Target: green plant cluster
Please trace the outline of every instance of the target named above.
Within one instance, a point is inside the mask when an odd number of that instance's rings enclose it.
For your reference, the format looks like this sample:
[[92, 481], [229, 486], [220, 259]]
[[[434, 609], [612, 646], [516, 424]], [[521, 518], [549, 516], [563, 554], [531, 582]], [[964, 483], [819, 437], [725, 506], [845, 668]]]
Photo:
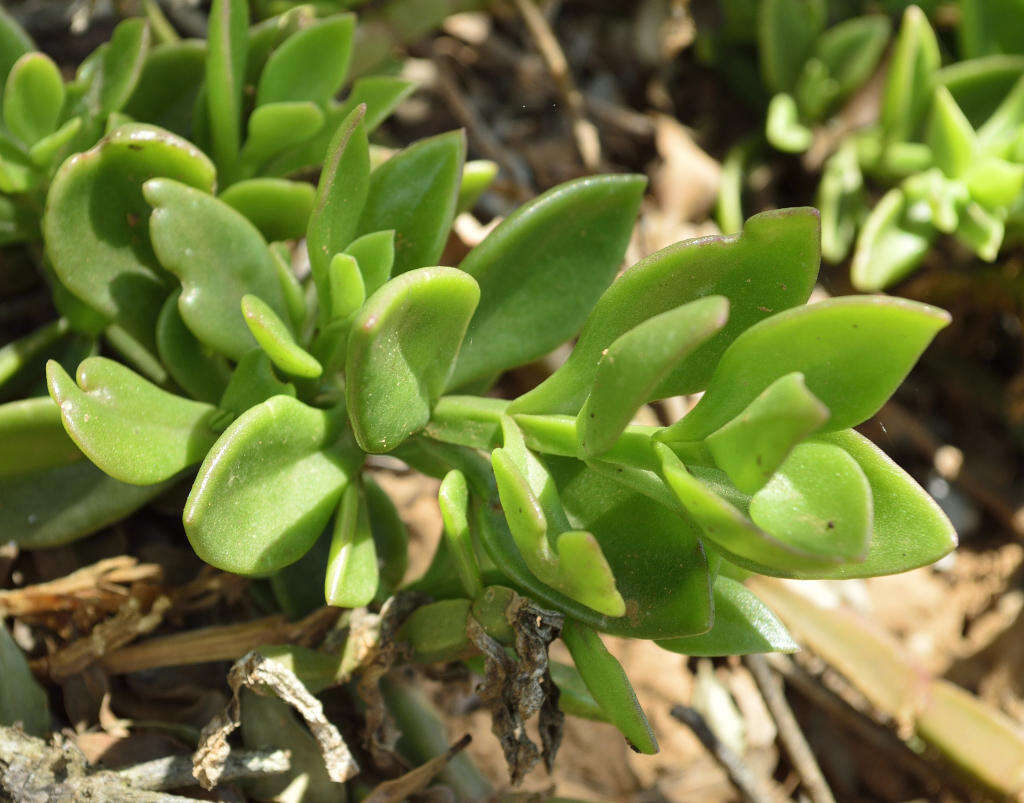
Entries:
[[[654, 752], [657, 744], [622, 670], [597, 634], [652, 639], [665, 649], [696, 656], [795, 649], [782, 624], [740, 581], [751, 572], [793, 578], [851, 578], [899, 572], [932, 563], [956, 545], [951, 525], [925, 491], [855, 429], [887, 400], [949, 316], [932, 306], [881, 296], [845, 297], [807, 304], [820, 264], [819, 215], [807, 207], [756, 215], [734, 236], [690, 240], [656, 252], [616, 278], [646, 184], [638, 175], [601, 175], [559, 185], [511, 214], [453, 268], [440, 266], [455, 215], [493, 175], [486, 165], [467, 170], [462, 132], [443, 133], [375, 161], [368, 134], [408, 88], [393, 79], [365, 79], [337, 104], [354, 20], [346, 15], [301, 23], [292, 12], [250, 29], [244, 1], [215, 0], [208, 43], [171, 43], [147, 53], [145, 25], [129, 20], [83, 69], [84, 96], [100, 93], [124, 63], [135, 64], [133, 85], [93, 128], [99, 141], [90, 141], [7, 200], [32, 219], [21, 238], [42, 237], [41, 257], [63, 318], [0, 352], [5, 387], [45, 360], [48, 392], [0, 405], [0, 530], [27, 548], [54, 546], [94, 532], [178, 485], [188, 490], [181, 523], [199, 558], [225, 571], [268, 579], [282, 609], [295, 615], [324, 604], [353, 608], [381, 603], [404, 587], [429, 599], [398, 631], [416, 661], [468, 659], [481, 647], [474, 626], [505, 645], [521, 644], [507, 617], [521, 595], [554, 615], [576, 667], [555, 676], [580, 712], [613, 722], [639, 751]], [[372, 480], [367, 457], [384, 453], [439, 479], [444, 536], [427, 574], [405, 587], [407, 536], [393, 503]], [[47, 63], [32, 53], [12, 59], [4, 99], [7, 143], [24, 151], [66, 126], [65, 100], [22, 89], [26, 66]], [[139, 111], [171, 111], [146, 76], [182, 60], [196, 66], [189, 126]], [[575, 337], [569, 360], [533, 390], [510, 401], [486, 395], [505, 371], [534, 361]], [[631, 423], [648, 401], [700, 392], [700, 402], [676, 424], [654, 427]], [[323, 162], [316, 186], [279, 178], [313, 161]], [[71, 335], [84, 338], [84, 353], [61, 354]], [[308, 278], [293, 270], [293, 250], [308, 258]]]
[[[897, 37], [882, 68], [882, 85], [877, 120], [842, 134], [823, 166], [816, 200], [822, 216], [822, 251], [828, 262], [839, 263], [853, 251], [851, 278], [856, 289], [872, 292], [891, 286], [919, 266], [940, 234], [951, 234], [984, 261], [994, 261], [1006, 237], [1019, 232], [1024, 204], [1024, 118], [1024, 6], [1017, 0], [964, 0], [959, 4], [955, 43], [961, 59], [942, 67], [942, 45], [921, 8], [908, 5]], [[765, 140], [780, 151], [804, 153], [815, 139], [815, 130], [828, 141], [830, 126], [847, 126], [830, 119], [876, 71], [889, 39], [889, 17], [877, 13], [845, 18], [826, 29], [825, 20], [838, 12], [820, 0], [761, 0], [755, 8], [762, 82], [773, 95], [766, 109]], [[757, 141], [747, 141], [731, 155], [718, 211], [724, 229], [738, 229], [742, 173]]]

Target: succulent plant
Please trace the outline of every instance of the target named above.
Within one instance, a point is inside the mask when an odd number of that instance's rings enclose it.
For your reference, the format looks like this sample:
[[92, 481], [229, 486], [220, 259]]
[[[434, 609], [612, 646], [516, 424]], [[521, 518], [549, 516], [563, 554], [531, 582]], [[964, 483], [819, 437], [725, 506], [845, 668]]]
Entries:
[[[641, 638], [688, 655], [723, 655], [796, 648], [778, 619], [740, 581], [751, 572], [794, 578], [851, 578], [899, 572], [934, 562], [955, 547], [955, 533], [935, 502], [885, 454], [855, 430], [889, 398], [949, 316], [928, 305], [881, 296], [836, 298], [807, 305], [820, 264], [818, 214], [806, 207], [756, 215], [738, 235], [685, 241], [648, 256], [616, 278], [646, 183], [639, 175], [605, 175], [574, 180], [546, 192], [505, 219], [455, 267], [440, 267], [455, 213], [480, 186], [478, 171], [464, 171], [465, 143], [460, 131], [422, 140], [373, 165], [368, 133], [405, 87], [378, 94], [356, 89], [342, 106], [333, 106], [343, 57], [324, 58], [320, 37], [348, 41], [350, 18], [330, 18], [301, 29], [272, 49], [261, 28], [247, 29], [243, 3], [215, 2], [199, 83], [202, 113], [192, 121], [193, 140], [152, 123], [115, 121], [100, 140], [64, 160], [47, 184], [39, 231], [65, 317], [0, 355], [26, 372], [90, 315], [119, 359], [96, 355], [46, 362], [48, 393], [0, 405], [0, 527], [26, 547], [46, 547], [87, 535], [180, 483], [190, 487], [182, 515], [184, 531], [200, 559], [222, 570], [269, 579], [280, 605], [293, 614], [323, 604], [354, 608], [380, 604], [402, 589], [423, 600], [396, 632], [414, 660], [509, 660], [506, 645], [538, 676], [552, 670], [568, 709], [611, 721], [644, 753], [658, 748], [624, 672], [597, 634]], [[407, 535], [391, 500], [373, 481], [366, 457], [386, 453], [439, 480], [444, 536], [426, 574], [406, 586]], [[568, 360], [537, 387], [513, 400], [486, 395], [505, 371], [531, 362], [576, 337]], [[703, 393], [686, 416], [666, 427], [631, 423], [640, 409], [654, 399]], [[517, 778], [538, 756], [519, 728], [502, 743]], [[272, 177], [307, 164], [324, 151], [317, 187]], [[546, 643], [561, 634], [576, 669], [546, 667]], [[245, 84], [257, 86], [244, 145], [240, 134]], [[518, 712], [545, 714], [558, 693], [548, 689]], [[308, 257], [308, 278], [293, 270], [293, 252]], [[253, 60], [264, 65], [256, 82], [245, 76]]]

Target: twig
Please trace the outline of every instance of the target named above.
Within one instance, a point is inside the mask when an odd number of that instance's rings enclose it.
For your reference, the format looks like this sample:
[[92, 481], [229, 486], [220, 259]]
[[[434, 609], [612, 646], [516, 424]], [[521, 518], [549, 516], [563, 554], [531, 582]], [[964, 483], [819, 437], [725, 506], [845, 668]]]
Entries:
[[596, 126], [587, 118], [584, 99], [573, 78], [563, 51], [543, 12], [530, 0], [515, 0], [515, 4], [527, 27], [542, 58], [545, 62], [556, 83], [571, 116], [573, 132], [577, 147], [586, 168], [591, 171], [599, 170], [601, 163], [601, 143]]
[[776, 723], [780, 738], [813, 803], [835, 803], [835, 799], [794, 715], [785, 698], [780, 680], [773, 675], [763, 655], [754, 654], [746, 656], [745, 661], [757, 684]]
[[[120, 770], [113, 773], [121, 783], [136, 789], [169, 789], [193, 786], [196, 780], [192, 774], [193, 764], [190, 756], [168, 756]], [[290, 753], [286, 750], [268, 750], [264, 751], [233, 751], [228, 755], [220, 779], [222, 783], [283, 773], [290, 769]]]
[[947, 786], [952, 780], [940, 776], [939, 768], [928, 762], [915, 753], [894, 733], [851, 705], [829, 689], [824, 686], [802, 667], [787, 656], [773, 654], [766, 656], [766, 662], [786, 680], [789, 684], [833, 721], [837, 722], [878, 753], [894, 761], [931, 791]]
[[481, 154], [499, 164], [510, 177], [516, 189], [517, 200], [522, 202], [531, 198], [536, 194], [533, 188], [530, 172], [520, 157], [505, 147], [476, 109], [467, 102], [459, 88], [453, 73], [440, 56], [436, 56], [433, 60], [436, 71], [435, 89], [453, 114], [466, 129], [468, 136]]
[[775, 803], [775, 797], [770, 791], [749, 769], [735, 752], [718, 739], [699, 712], [687, 706], [675, 704], [670, 712], [671, 716], [689, 727], [706, 748], [724, 769], [731, 781], [748, 803]]

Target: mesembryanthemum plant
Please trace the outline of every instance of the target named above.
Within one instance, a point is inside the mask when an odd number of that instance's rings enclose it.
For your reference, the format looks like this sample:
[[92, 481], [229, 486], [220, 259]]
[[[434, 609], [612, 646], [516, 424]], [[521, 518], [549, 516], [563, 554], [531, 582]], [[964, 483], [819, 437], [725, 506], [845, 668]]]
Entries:
[[[637, 175], [596, 176], [558, 186], [512, 213], [455, 267], [438, 267], [457, 208], [480, 178], [464, 172], [465, 144], [459, 131], [422, 140], [371, 169], [367, 106], [357, 103], [335, 128], [311, 203], [302, 207], [280, 193], [236, 209], [216, 187], [241, 175], [244, 150], [211, 146], [215, 160], [183, 137], [152, 125], [126, 122], [60, 166], [49, 189], [41, 229], [59, 287], [124, 333], [119, 349], [133, 367], [105, 356], [88, 356], [71, 373], [54, 359], [46, 367], [49, 394], [0, 406], [0, 523], [27, 548], [64, 543], [121, 517], [177, 482], [191, 484], [181, 520], [199, 557], [222, 570], [269, 579], [281, 607], [295, 614], [324, 603], [353, 608], [381, 604], [401, 590], [417, 602], [394, 636], [417, 662], [484, 658], [489, 678], [515, 675], [512, 646], [534, 693], [498, 701], [499, 730], [515, 781], [539, 758], [521, 723], [539, 710], [546, 734], [557, 732], [559, 691], [566, 711], [609, 720], [643, 753], [658, 746], [623, 671], [598, 634], [646, 639], [687, 655], [724, 655], [796, 648], [780, 622], [740, 581], [750, 572], [793, 578], [852, 578], [899, 572], [931, 563], [955, 547], [955, 533], [937, 506], [908, 475], [855, 429], [886, 402], [948, 316], [925, 304], [881, 296], [837, 298], [807, 305], [820, 263], [818, 214], [806, 207], [756, 215], [739, 235], [685, 241], [651, 255], [616, 278], [646, 182]], [[370, 477], [366, 457], [391, 454], [439, 480], [444, 536], [426, 574], [406, 586], [407, 537], [392, 502]], [[532, 391], [512, 400], [484, 396], [503, 372], [537, 359], [576, 336], [569, 360]], [[661, 428], [630, 423], [650, 400], [700, 392], [700, 401], [680, 421]], [[285, 222], [277, 240], [305, 239], [311, 276], [297, 279], [286, 247], [266, 241], [267, 226]], [[576, 668], [546, 664], [546, 644], [560, 635]], [[542, 753], [550, 762], [558, 741], [546, 735]]]

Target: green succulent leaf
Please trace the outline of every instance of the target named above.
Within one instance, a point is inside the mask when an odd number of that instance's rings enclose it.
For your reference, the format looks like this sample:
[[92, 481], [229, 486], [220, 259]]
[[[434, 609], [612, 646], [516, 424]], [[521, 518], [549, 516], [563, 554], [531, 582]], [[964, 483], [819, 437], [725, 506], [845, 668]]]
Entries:
[[360, 308], [366, 300], [366, 290], [357, 260], [348, 254], [340, 253], [334, 255], [328, 267], [328, 281], [331, 306], [329, 314], [331, 322], [346, 319]]
[[707, 437], [706, 444], [716, 463], [727, 474], [734, 485], [742, 492], [752, 494], [764, 486], [789, 454], [793, 447], [824, 425], [830, 414], [828, 408], [807, 389], [802, 373], [794, 372], [783, 376], [773, 382], [738, 415]]
[[395, 230], [386, 230], [363, 235], [350, 243], [344, 251], [357, 261], [362, 277], [366, 295], [370, 296], [390, 278], [395, 256]]
[[23, 29], [5, 8], [0, 7], [0, 98], [2, 98], [3, 86], [14, 64], [22, 55], [36, 50], [35, 45], [28, 33]]
[[835, 298], [782, 312], [750, 328], [734, 341], [720, 360], [706, 392], [695, 408], [663, 434], [666, 442], [701, 440], [736, 416], [775, 380], [792, 372], [802, 372], [808, 389], [830, 409], [829, 430], [843, 429], [863, 422], [877, 411], [899, 385], [935, 334], [949, 323], [950, 316], [940, 309], [916, 302], [882, 296], [865, 297], [855, 296]]
[[299, 559], [313, 544], [324, 529], [359, 461], [347, 429], [343, 407], [326, 410], [314, 409], [288, 396], [275, 396], [247, 410], [228, 427], [209, 451], [186, 503], [183, 518], [186, 533], [199, 558], [218, 568], [238, 574], [261, 575], [272, 573]]
[[57, 129], [64, 102], [65, 88], [58, 67], [49, 57], [41, 53], [30, 53], [19, 58], [8, 75], [3, 95], [3, 115], [4, 123], [11, 133], [26, 145], [31, 146]]
[[24, 654], [8, 631], [5, 623], [0, 620], [0, 674], [4, 679], [0, 692], [0, 725], [11, 727], [17, 725], [26, 733], [39, 737], [46, 737], [52, 728], [47, 694], [34, 677]]
[[801, 153], [809, 147], [813, 138], [813, 132], [800, 122], [800, 113], [793, 97], [786, 93], [779, 93], [772, 97], [768, 108], [765, 133], [769, 142], [779, 150], [790, 153]]
[[135, 18], [125, 20], [118, 24], [112, 33], [109, 42], [101, 46], [101, 52], [95, 74], [91, 76], [89, 87], [85, 100], [87, 108], [93, 115], [107, 115], [121, 110], [129, 100], [140, 78], [150, 43], [150, 29], [143, 19]]
[[261, 348], [254, 348], [237, 363], [219, 404], [219, 408], [235, 418], [247, 410], [275, 396], [281, 395], [295, 397], [297, 392], [293, 384], [282, 382], [274, 373], [269, 356]]
[[357, 107], [340, 125], [331, 142], [317, 190], [315, 205], [310, 216], [306, 235], [311, 267], [320, 305], [321, 325], [326, 323], [332, 307], [328, 269], [334, 255], [342, 252], [355, 236], [360, 216], [365, 206], [370, 183], [368, 144], [362, 121], [365, 111], [364, 107]]
[[153, 175], [161, 175], [210, 192], [216, 180], [213, 165], [195, 146], [159, 128], [133, 123], [119, 128], [91, 150], [70, 158], [59, 168], [49, 191], [42, 223], [47, 256], [60, 280], [76, 297], [108, 318], [121, 324], [144, 343], [152, 344], [152, 326], [171, 287], [171, 278], [162, 270], [152, 250], [146, 232], [151, 210], [142, 195], [142, 184]]
[[603, 353], [598, 365], [590, 395], [579, 414], [577, 426], [581, 453], [586, 457], [597, 455], [611, 448], [642, 405], [651, 399], [659, 385], [681, 360], [723, 328], [728, 318], [729, 302], [724, 296], [709, 296], [652, 317], [617, 338]]
[[118, 363], [103, 357], [91, 357], [82, 362], [77, 371], [77, 383], [54, 361], [47, 364], [47, 378], [51, 395], [60, 408], [62, 420], [69, 435], [90, 460], [112, 477], [131, 484], [150, 485], [170, 478], [199, 461], [218, 437], [210, 424], [217, 410], [211, 405], [186, 399], [164, 391]]
[[150, 240], [162, 266], [180, 278], [183, 289], [178, 308], [186, 325], [204, 344], [233, 359], [239, 359], [253, 347], [254, 341], [241, 311], [241, 298], [247, 294], [258, 295], [281, 319], [287, 319], [289, 313], [273, 255], [257, 229], [239, 212], [215, 197], [172, 180], [162, 178], [149, 180], [144, 187], [145, 198], [153, 208], [150, 223]]
[[861, 561], [824, 569], [811, 575], [798, 574], [798, 576], [839, 578], [866, 577], [899, 573], [935, 562], [955, 548], [958, 541], [952, 524], [931, 497], [902, 469], [874, 444], [853, 429], [814, 436], [813, 440], [842, 449], [859, 465], [869, 484], [873, 507], [873, 535], [866, 557]]
[[814, 51], [816, 57], [827, 67], [828, 73], [838, 84], [838, 98], [845, 97], [857, 89], [868, 80], [878, 64], [887, 46], [891, 33], [891, 24], [886, 16], [878, 14], [850, 18], [838, 23], [822, 33], [815, 42]]
[[469, 522], [469, 492], [464, 474], [457, 470], [451, 470], [444, 478], [439, 488], [438, 501], [443, 523], [443, 534], [450, 546], [460, 580], [469, 599], [475, 599], [483, 593], [483, 586], [474, 550]]
[[[646, 181], [641, 176], [601, 176], [571, 181], [546, 192], [509, 216], [462, 260], [460, 267], [480, 283], [481, 301], [470, 327], [449, 386], [454, 389], [479, 380], [491, 380], [504, 370], [539, 358], [574, 335], [617, 271], [628, 241]], [[645, 315], [624, 326], [615, 336], [623, 333], [650, 315]], [[601, 349], [611, 343], [613, 335], [592, 355], [595, 365]], [[686, 298], [666, 305], [663, 312], [693, 298]]]
[[937, 166], [949, 177], [958, 178], [965, 173], [973, 161], [976, 149], [976, 138], [974, 130], [954, 100], [948, 89], [939, 85], [935, 90], [926, 140], [932, 152]]
[[595, 631], [583, 624], [567, 617], [561, 635], [588, 690], [601, 708], [608, 720], [618, 728], [637, 752], [654, 755], [659, 749], [657, 741], [630, 683], [618, 660], [608, 651]]
[[337, 515], [330, 547], [325, 584], [325, 597], [328, 604], [340, 607], [355, 608], [367, 605], [375, 598], [379, 583], [378, 557], [369, 519], [369, 515], [365, 498], [356, 483], [351, 483], [345, 488]]
[[753, 654], [771, 652], [795, 652], [800, 648], [778, 617], [753, 593], [738, 582], [727, 577], [720, 576], [716, 580], [714, 588], [715, 619], [711, 631], [698, 635], [657, 641], [658, 646], [671, 652], [692, 656], [724, 656]]
[[255, 339], [279, 369], [290, 375], [306, 378], [315, 378], [321, 375], [322, 367], [318, 361], [295, 342], [294, 338], [287, 325], [264, 301], [253, 295], [244, 295], [241, 301], [241, 308], [246, 323]]
[[185, 325], [180, 316], [178, 305], [180, 292], [175, 292], [165, 302], [156, 324], [156, 345], [160, 359], [176, 383], [195, 399], [212, 404], [217, 404], [223, 395], [232, 372], [223, 357], [206, 348]]
[[825, 8], [822, 0], [764, 0], [758, 6], [757, 32], [762, 75], [767, 86], [774, 92], [783, 92], [792, 89], [806, 60], [812, 52], [817, 38], [824, 28], [825, 18]]
[[1024, 191], [1024, 166], [998, 157], [990, 156], [979, 156], [968, 166], [964, 179], [970, 197], [986, 208], [995, 209], [1011, 207]]
[[694, 239], [668, 247], [637, 263], [616, 280], [595, 305], [567, 362], [539, 387], [516, 400], [509, 410], [518, 413], [577, 413], [591, 386], [601, 354], [618, 337], [649, 318], [704, 296], [721, 295], [729, 299], [729, 320], [722, 330], [676, 366], [654, 395], [655, 399], [704, 390], [720, 357], [740, 333], [770, 315], [804, 303], [810, 295], [820, 263], [818, 215], [810, 208], [761, 213], [749, 219], [740, 235]]
[[48, 168], [54, 165], [70, 144], [75, 140], [82, 128], [83, 123], [81, 117], [76, 116], [66, 121], [55, 131], [37, 141], [29, 150], [29, 155], [32, 162], [39, 167]]
[[0, 526], [6, 537], [25, 549], [54, 547], [76, 540], [122, 519], [166, 489], [167, 483], [150, 486], [140, 486], [123, 483], [110, 477], [84, 457], [62, 427], [60, 409], [48, 396], [15, 402], [0, 406], [0, 441], [11, 448], [3, 451], [8, 460], [0, 458], [0, 497], [6, 501], [0, 507]]
[[256, 105], [292, 101], [311, 101], [320, 105], [326, 104], [338, 92], [345, 80], [351, 56], [353, 34], [355, 30], [355, 17], [351, 14], [339, 14], [324, 18], [290, 36], [273, 51], [266, 63], [257, 86]]
[[392, 273], [397, 275], [412, 269], [436, 264], [441, 257], [455, 213], [466, 149], [465, 136], [461, 130], [421, 140], [396, 154], [374, 170], [370, 177], [369, 189], [358, 225], [358, 233], [362, 234], [387, 229], [395, 229], [395, 255]]
[[467, 599], [446, 599], [419, 607], [404, 621], [396, 634], [396, 639], [407, 643], [411, 649], [412, 660], [424, 663], [433, 663], [456, 660], [473, 649], [466, 631], [467, 619], [470, 613], [471, 601]]
[[499, 167], [495, 162], [488, 160], [474, 160], [465, 162], [456, 207], [457, 214], [470, 210], [492, 183], [497, 175]]
[[244, 215], [268, 241], [295, 240], [304, 236], [315, 201], [315, 189], [308, 183], [275, 178], [255, 178], [237, 182], [220, 194], [220, 199]]
[[991, 263], [996, 259], [1005, 234], [1005, 225], [1002, 217], [987, 210], [978, 203], [970, 203], [965, 208], [956, 231], [957, 238], [964, 243], [982, 259]]
[[911, 5], [906, 8], [887, 74], [881, 112], [881, 124], [888, 141], [901, 141], [913, 139], [931, 101], [931, 91], [937, 70], [941, 63], [939, 47], [934, 33], [924, 13], [917, 6]]
[[413, 83], [389, 76], [373, 76], [357, 80], [345, 102], [339, 105], [328, 105], [325, 111], [325, 124], [316, 135], [299, 144], [288, 149], [270, 161], [263, 169], [264, 174], [277, 176], [288, 175], [321, 165], [330, 151], [330, 144], [336, 132], [350, 114], [361, 104], [367, 107], [362, 123], [367, 134], [372, 133], [394, 109], [414, 88]]
[[214, 0], [210, 10], [205, 76], [206, 115], [208, 120], [213, 160], [221, 172], [229, 172], [234, 166], [239, 154], [243, 93], [247, 60], [249, 17], [248, 0]]
[[437, 267], [409, 271], [388, 282], [368, 300], [354, 321], [348, 341], [345, 374], [349, 412], [356, 438], [362, 448], [371, 454], [389, 451], [426, 424], [450, 374], [467, 326], [479, 299], [479, 288], [471, 277], [456, 269]]
[[392, 594], [401, 584], [408, 568], [409, 558], [409, 534], [391, 497], [368, 474], [363, 479], [363, 488], [366, 500], [371, 528], [376, 546], [380, 568], [380, 578], [376, 600], [382, 601]]
[[207, 49], [205, 41], [183, 40], [177, 42], [160, 44], [149, 50], [134, 90], [122, 110], [133, 119], [145, 121], [186, 137], [192, 129], [193, 113], [200, 95], [200, 88], [204, 80]]
[[923, 260], [935, 236], [935, 229], [926, 223], [909, 218], [907, 198], [901, 189], [893, 189], [884, 195], [872, 209], [859, 234], [851, 267], [851, 281], [856, 289], [866, 292], [878, 291], [890, 286], [906, 276]]
[[237, 172], [245, 177], [261, 172], [265, 163], [283, 150], [309, 139], [324, 127], [325, 118], [321, 109], [310, 101], [296, 101], [267, 104], [256, 108], [249, 118], [247, 138], [239, 154], [240, 167]]

